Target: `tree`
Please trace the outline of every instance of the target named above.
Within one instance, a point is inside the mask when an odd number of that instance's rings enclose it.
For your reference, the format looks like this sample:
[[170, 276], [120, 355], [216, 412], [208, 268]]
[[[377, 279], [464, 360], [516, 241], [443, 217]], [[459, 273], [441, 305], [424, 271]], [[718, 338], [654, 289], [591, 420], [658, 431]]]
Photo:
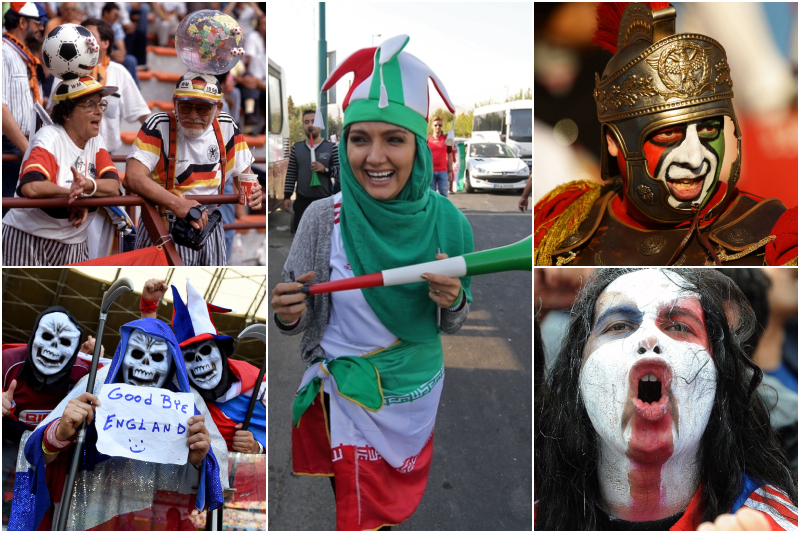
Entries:
[[526, 90], [520, 89], [518, 93], [515, 93], [506, 98], [505, 102], [508, 102], [520, 100], [532, 100], [532, 88], [527, 88]]

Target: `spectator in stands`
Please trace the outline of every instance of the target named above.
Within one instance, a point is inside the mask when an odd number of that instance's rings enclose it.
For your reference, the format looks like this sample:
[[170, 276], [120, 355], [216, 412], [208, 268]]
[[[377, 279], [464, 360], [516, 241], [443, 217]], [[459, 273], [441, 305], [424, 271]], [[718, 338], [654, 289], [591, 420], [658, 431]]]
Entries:
[[[131, 123], [138, 121], [142, 124], [150, 114], [150, 110], [141, 93], [137, 88], [130, 74], [121, 64], [111, 61], [108, 53], [114, 38], [114, 33], [109, 25], [101, 19], [89, 18], [82, 23], [94, 36], [100, 47], [98, 63], [90, 75], [103, 86], [108, 85], [118, 87], [117, 91], [106, 98], [108, 105], [100, 125], [100, 135], [106, 144], [107, 151], [111, 154], [115, 154], [123, 147], [120, 135], [122, 118]], [[87, 241], [90, 260], [107, 256], [112, 246], [116, 232], [116, 223], [121, 219], [113, 208], [103, 208], [89, 225]], [[61, 80], [57, 78], [54, 86]]]
[[136, 70], [150, 70], [147, 66], [147, 56], [146, 52], [147, 42], [148, 23], [150, 19], [155, 20], [155, 17], [148, 2], [131, 2], [127, 4], [130, 11], [129, 15], [131, 22], [127, 25], [123, 20], [123, 27], [126, 34], [125, 40], [127, 51], [136, 58], [138, 66]]
[[59, 16], [51, 19], [47, 24], [44, 31], [44, 35], [45, 37], [55, 28], [63, 24], [69, 23], [76, 24], [80, 24], [82, 17], [76, 2], [64, 2], [57, 6]]
[[[117, 62], [112, 62], [109, 52], [115, 36], [110, 25], [101, 19], [89, 18], [82, 23], [95, 37], [100, 46], [98, 63], [90, 75], [102, 86], [111, 85], [119, 89], [107, 98], [108, 107], [103, 115], [103, 120], [100, 127], [100, 134], [104, 139], [108, 152], [112, 154], [122, 147], [120, 135], [120, 125], [123, 118], [128, 122], [138, 121], [143, 124], [145, 120], [150, 114], [150, 110], [141, 93], [137, 88], [128, 70]], [[60, 80], [56, 78], [55, 86]]]
[[108, 52], [112, 59], [118, 63], [122, 64], [131, 75], [135, 83], [137, 88], [140, 86], [137, 71], [137, 61], [135, 57], [127, 53], [125, 41], [125, 32], [119, 19], [120, 15], [120, 9], [118, 5], [114, 3], [106, 3], [102, 9], [102, 20], [111, 26], [113, 33], [113, 49]]
[[186, 16], [187, 12], [185, 3], [177, 2], [152, 2], [151, 5], [157, 17], [156, 27], [157, 31], [158, 46], [167, 46], [170, 40], [175, 38], [174, 37], [181, 20]]
[[[208, 221], [208, 215], [197, 201], [183, 198], [183, 193], [189, 192], [195, 195], [214, 195], [223, 190], [222, 180], [233, 179], [238, 191], [238, 174], [251, 172], [253, 157], [237, 126], [228, 114], [221, 112], [222, 96], [220, 84], [213, 76], [191, 72], [186, 73], [176, 85], [173, 100], [175, 113], [157, 113], [150, 117], [141, 128], [127, 161], [125, 186], [129, 190], [168, 210], [170, 232], [176, 218], [186, 218], [191, 208], [199, 207], [202, 212], [200, 218], [190, 223], [197, 229], [202, 229]], [[203, 248], [197, 251], [181, 246], [176, 247], [186, 266], [223, 266], [227, 265], [223, 230], [221, 223], [208, 236]], [[252, 190], [249, 204], [252, 209], [259, 209], [262, 201], [261, 186], [257, 183]], [[137, 236], [136, 249], [154, 245], [146, 231], [140, 231]], [[164, 150], [168, 154], [172, 134], [177, 150], [171, 164], [165, 166]], [[225, 170], [221, 172], [221, 153], [226, 153], [227, 163]], [[208, 206], [213, 212], [218, 206]]]
[[260, 7], [257, 2], [228, 2], [226, 6], [222, 9], [223, 12], [232, 16], [239, 24], [245, 37], [254, 31], [257, 17], [264, 16], [264, 12]]
[[[243, 103], [245, 112], [244, 133], [250, 133], [259, 122], [260, 112], [266, 110], [266, 55], [265, 51], [266, 21], [266, 15], [261, 15], [258, 19], [257, 31], [249, 34], [245, 41], [245, 47], [246, 53], [244, 61], [247, 70], [244, 75], [237, 80], [241, 88]], [[260, 128], [252, 133], [261, 132]]]
[[[52, 119], [55, 124], [43, 127], [33, 137], [24, 156], [16, 196], [31, 198], [67, 197], [73, 199], [84, 196], [119, 196], [119, 177], [99, 133], [104, 111], [108, 105], [105, 97], [116, 92], [118, 87], [103, 86], [88, 75], [79, 79], [60, 83], [52, 97], [59, 103], [53, 108]], [[62, 265], [88, 260], [87, 230], [97, 208], [41, 208], [11, 209], [3, 219], [2, 232], [3, 262], [4, 266], [40, 266]]]
[[[2, 153], [20, 155], [26, 152], [29, 143], [28, 139], [35, 131], [34, 116], [32, 112], [34, 102], [42, 103], [41, 89], [37, 74], [37, 65], [32, 52], [26, 43], [33, 39], [41, 42], [43, 22], [34, 3], [15, 3], [5, 12], [2, 54]], [[20, 161], [2, 162], [2, 196], [7, 197], [13, 196], [21, 165]], [[3, 209], [4, 217], [8, 209]]]
[[[302, 118], [304, 135], [314, 135], [315, 161], [312, 163], [310, 145], [308, 139], [295, 143], [292, 147], [285, 182], [283, 206], [285, 211], [293, 213], [291, 232], [295, 233], [306, 209], [314, 201], [331, 196], [333, 192], [333, 182], [338, 180], [340, 170], [337, 145], [325, 140], [320, 136], [321, 128], [314, 127], [315, 109], [308, 109], [303, 112]], [[312, 172], [316, 172], [319, 179], [319, 185], [313, 185]], [[293, 203], [291, 198], [294, 193], [296, 197]]]
[[[223, 112], [230, 114], [236, 124], [239, 125], [241, 102], [241, 93], [235, 85], [232, 73], [227, 73], [216, 76], [221, 85], [223, 92]], [[221, 213], [223, 224], [228, 224], [235, 223], [237, 218], [245, 216], [244, 207], [237, 204], [223, 204], [219, 209]], [[226, 252], [226, 256], [229, 262], [231, 256], [236, 230], [231, 229], [225, 230]], [[235, 194], [234, 185], [231, 179], [225, 185], [224, 194]], [[237, 67], [241, 67], [241, 63], [237, 63]]]

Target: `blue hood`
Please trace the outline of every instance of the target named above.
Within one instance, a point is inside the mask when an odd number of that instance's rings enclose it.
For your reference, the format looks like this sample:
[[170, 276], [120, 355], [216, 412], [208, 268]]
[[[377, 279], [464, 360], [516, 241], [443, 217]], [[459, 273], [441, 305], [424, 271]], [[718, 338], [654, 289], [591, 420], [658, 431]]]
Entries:
[[154, 318], [143, 318], [123, 325], [120, 329], [121, 339], [114, 354], [105, 383], [115, 383], [123, 381], [120, 371], [129, 338], [134, 331], [139, 330], [149, 335], [163, 339], [168, 344], [173, 360], [173, 368], [167, 381], [166, 387], [175, 392], [173, 383], [173, 375], [177, 377], [180, 392], [186, 393], [191, 392], [187, 371], [178, 342], [172, 330], [166, 323]]

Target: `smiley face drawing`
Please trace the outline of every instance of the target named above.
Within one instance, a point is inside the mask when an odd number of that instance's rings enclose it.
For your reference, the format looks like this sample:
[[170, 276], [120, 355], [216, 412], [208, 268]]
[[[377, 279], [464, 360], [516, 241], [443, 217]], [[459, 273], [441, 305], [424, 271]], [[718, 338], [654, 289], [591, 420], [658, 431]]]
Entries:
[[[134, 443], [133, 444], [129, 449], [132, 453], [141, 453], [146, 450], [145, 449], [143, 446], [143, 440], [141, 440], [140, 443], [142, 443], [142, 448], [141, 450], [137, 450], [133, 448], [140, 446]], [[128, 443], [132, 442], [130, 438]]]

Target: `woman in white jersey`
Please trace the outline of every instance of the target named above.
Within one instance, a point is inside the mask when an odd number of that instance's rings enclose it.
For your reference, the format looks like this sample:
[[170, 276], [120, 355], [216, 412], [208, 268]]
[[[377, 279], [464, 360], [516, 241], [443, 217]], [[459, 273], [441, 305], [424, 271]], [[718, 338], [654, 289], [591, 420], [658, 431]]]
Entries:
[[[119, 195], [119, 176], [98, 132], [107, 104], [103, 97], [116, 91], [116, 87], [103, 87], [90, 76], [61, 81], [55, 92], [54, 98], [58, 103], [52, 110], [53, 125], [44, 126], [34, 135], [24, 156], [15, 197], [30, 198], [69, 198], [114, 196]], [[3, 219], [3, 266], [43, 266], [71, 264], [89, 259], [86, 238], [89, 218], [94, 217], [95, 208], [12, 208]]]
[[450, 110], [454, 109], [439, 79], [423, 62], [403, 51], [409, 37], [402, 35], [385, 41], [378, 47], [356, 51], [333, 72], [321, 89], [328, 90], [345, 74], [355, 72], [355, 79], [344, 103], [344, 135], [340, 149], [342, 192], [311, 204], [301, 222], [283, 271], [285, 282], [274, 287], [272, 303], [278, 328], [287, 335], [304, 332], [300, 353], [308, 366], [293, 405], [293, 471], [298, 474], [330, 476], [335, 493], [337, 529], [357, 530], [387, 528], [406, 520], [415, 510], [423, 494], [432, 458], [433, 428], [444, 376], [440, 331], [452, 333], [460, 328], [469, 312], [469, 279], [426, 274], [425, 283], [338, 292], [307, 298], [297, 292], [303, 283], [335, 280], [472, 252], [472, 231], [464, 215], [444, 197], [431, 193], [432, 163], [427, 141], [428, 81], [430, 77]]

